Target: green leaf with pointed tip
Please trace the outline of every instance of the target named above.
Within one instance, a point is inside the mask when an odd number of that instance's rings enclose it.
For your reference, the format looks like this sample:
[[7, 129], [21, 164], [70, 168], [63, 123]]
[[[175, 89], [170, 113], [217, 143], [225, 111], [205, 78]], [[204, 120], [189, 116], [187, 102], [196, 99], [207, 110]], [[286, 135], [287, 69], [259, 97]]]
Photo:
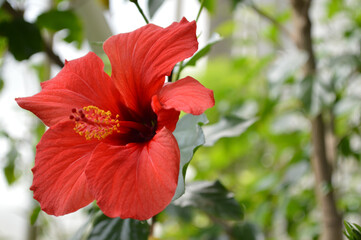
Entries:
[[194, 182], [188, 185], [187, 186], [187, 190], [183, 196], [173, 202], [175, 206], [186, 207], [194, 207], [203, 211], [212, 216], [217, 217], [222, 219], [235, 220], [241, 220], [243, 216], [243, 212], [239, 204], [235, 199], [233, 194], [229, 192], [218, 180], [213, 182], [206, 181], [202, 181]]
[[185, 178], [186, 172], [188, 165], [191, 160], [196, 149], [200, 146], [205, 143], [203, 132], [199, 124], [205, 124], [208, 120], [204, 114], [196, 116], [195, 115], [187, 114], [181, 118], [178, 122], [175, 130], [173, 133], [177, 140], [180, 151], [181, 158], [180, 161], [180, 168], [179, 172], [178, 183], [175, 195], [174, 194], [173, 200], [177, 199], [184, 193], [185, 189]]
[[43, 44], [40, 32], [37, 26], [34, 24], [27, 22], [22, 19], [15, 18], [15, 19], [8, 21], [4, 21], [0, 23], [0, 36], [4, 36], [7, 40], [8, 45], [8, 49], [13, 55], [16, 60], [21, 61], [30, 58], [34, 54], [43, 50]]
[[148, 9], [150, 17], [150, 18], [154, 18], [153, 17], [158, 10], [164, 2], [164, 0], [148, 0]]
[[120, 239], [125, 240], [147, 240], [149, 232], [149, 226], [147, 222], [130, 219], [110, 218], [102, 214], [96, 218], [93, 224], [93, 228], [92, 228], [90, 233], [87, 238], [89, 240], [116, 240]]
[[212, 125], [210, 125], [202, 127], [205, 137], [206, 141], [204, 145], [205, 146], [211, 146], [215, 144], [219, 139], [226, 137], [236, 137], [240, 135], [248, 129], [256, 120], [256, 118], [249, 119], [245, 119], [234, 116], [230, 116], [226, 117], [223, 117], [219, 122]]
[[37, 220], [41, 210], [40, 206], [35, 206], [37, 207], [34, 207], [30, 217], [30, 221], [31, 225], [34, 225], [36, 221]]
[[74, 42], [78, 43], [76, 44], [79, 49], [83, 40], [83, 31], [82, 22], [74, 12], [69, 10], [62, 11], [53, 9], [38, 16], [37, 21], [37, 25], [42, 28], [44, 28], [55, 33], [56, 32], [65, 29], [69, 30], [64, 40], [69, 43]]

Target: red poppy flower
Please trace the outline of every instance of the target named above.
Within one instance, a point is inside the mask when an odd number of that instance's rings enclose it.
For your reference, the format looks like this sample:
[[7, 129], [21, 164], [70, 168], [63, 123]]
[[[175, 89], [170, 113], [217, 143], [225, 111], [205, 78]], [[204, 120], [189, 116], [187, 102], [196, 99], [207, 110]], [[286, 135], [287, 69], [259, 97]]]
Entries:
[[104, 49], [110, 60], [113, 72], [110, 78], [103, 70], [103, 61], [93, 53], [72, 61], [66, 62], [65, 66], [56, 77], [43, 83], [41, 92], [31, 97], [15, 99], [21, 107], [35, 113], [49, 128], [37, 146], [37, 151], [33, 170], [34, 178], [31, 188], [34, 193], [34, 198], [39, 201], [43, 210], [52, 215], [63, 215], [77, 210], [96, 200], [99, 207], [108, 217], [132, 218], [142, 220], [150, 218], [164, 209], [170, 202], [175, 192], [178, 177], [180, 154], [177, 142], [172, 133], [178, 120], [180, 111], [198, 115], [214, 105], [213, 92], [189, 76], [174, 83], [164, 84], [165, 76], [169, 76], [175, 64], [193, 55], [198, 47], [195, 22], [188, 22], [185, 18], [180, 22], [164, 28], [149, 24], [133, 32], [110, 37], [104, 44]]

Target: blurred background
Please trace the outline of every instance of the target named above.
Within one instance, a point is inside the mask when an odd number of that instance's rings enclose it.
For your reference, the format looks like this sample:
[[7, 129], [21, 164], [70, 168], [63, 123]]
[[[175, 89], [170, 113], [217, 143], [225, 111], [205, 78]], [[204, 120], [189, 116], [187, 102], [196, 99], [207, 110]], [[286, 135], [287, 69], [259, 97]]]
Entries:
[[[222, 216], [189, 206], [183, 207], [173, 204], [157, 217], [157, 222], [152, 225], [153, 239], [272, 239], [276, 240], [299, 239], [342, 240], [342, 219], [361, 224], [361, 176], [360, 172], [361, 136], [361, 12], [359, 0], [253, 0], [139, 0], [140, 5], [152, 23], [165, 27], [185, 16], [189, 21], [196, 20], [200, 7], [204, 7], [197, 24], [197, 32], [201, 50], [192, 63], [186, 64], [180, 76], [191, 75], [207, 87], [214, 90], [216, 106], [206, 112], [210, 124], [205, 126], [206, 144], [197, 150], [187, 170], [187, 182], [204, 180], [221, 182], [240, 211], [235, 214], [225, 212]], [[0, 226], [0, 240], [79, 239], [74, 235], [89, 218], [87, 208], [63, 217], [53, 217], [41, 212], [29, 189], [32, 181], [31, 170], [35, 154], [35, 147], [45, 130], [45, 126], [30, 113], [19, 108], [13, 98], [33, 95], [40, 90], [39, 83], [56, 76], [65, 61], [80, 57], [92, 50], [104, 59], [106, 69], [110, 74], [110, 65], [102, 49], [102, 42], [113, 34], [131, 31], [146, 24], [133, 2], [124, 0], [1, 0], [0, 5]], [[218, 134], [213, 142], [209, 137], [213, 131]]]

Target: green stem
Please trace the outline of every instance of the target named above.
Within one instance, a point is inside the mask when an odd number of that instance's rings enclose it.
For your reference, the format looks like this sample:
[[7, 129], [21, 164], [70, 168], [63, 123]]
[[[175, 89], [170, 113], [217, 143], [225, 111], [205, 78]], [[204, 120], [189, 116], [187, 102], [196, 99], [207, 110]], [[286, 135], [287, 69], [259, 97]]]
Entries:
[[201, 5], [196, 18], [196, 22], [198, 22], [200, 15], [204, 7], [205, 1], [206, 0], [202, 0], [201, 3]]
[[138, 9], [138, 10], [141, 14], [147, 25], [148, 23], [149, 25], [149, 21], [145, 15], [137, 0], [129, 0], [134, 3]]

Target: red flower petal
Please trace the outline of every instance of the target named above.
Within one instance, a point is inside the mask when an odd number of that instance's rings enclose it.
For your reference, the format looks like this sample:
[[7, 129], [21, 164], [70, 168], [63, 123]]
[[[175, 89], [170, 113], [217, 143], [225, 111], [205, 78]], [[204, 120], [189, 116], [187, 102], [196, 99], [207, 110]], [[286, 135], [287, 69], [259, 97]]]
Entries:
[[175, 138], [169, 130], [164, 128], [157, 133], [151, 141], [144, 143], [133, 143], [123, 146], [109, 145], [101, 142], [94, 151], [86, 169], [86, 174], [89, 186], [94, 195], [98, 205], [105, 215], [111, 217], [132, 218], [140, 220], [145, 220], [155, 215], [163, 210], [170, 202], [175, 192], [177, 186], [180, 156], [178, 145]]
[[21, 98], [17, 98], [16, 100], [20, 107], [31, 111], [41, 119], [46, 125], [51, 126], [67, 119], [71, 113], [71, 108], [79, 108], [90, 105], [94, 105], [104, 110], [109, 110], [115, 114], [119, 114], [119, 94], [109, 77], [103, 70], [104, 66], [102, 60], [93, 53], [90, 53], [83, 57], [72, 61], [66, 62], [65, 67], [61, 70], [57, 76], [50, 80], [43, 83], [42, 86], [43, 90], [39, 93], [31, 97]]
[[60, 122], [64, 121], [69, 120], [69, 116], [72, 112], [70, 111], [74, 108], [79, 108], [90, 105], [94, 105], [95, 103], [89, 99], [81, 95], [77, 95], [75, 92], [68, 90], [63, 89], [59, 90], [58, 89], [54, 90], [43, 90], [39, 93], [31, 97], [17, 98], [16, 100], [19, 106], [32, 112], [42, 120], [47, 126], [51, 126], [55, 125]]
[[112, 67], [112, 78], [119, 91], [122, 95], [124, 103], [130, 108], [141, 115], [144, 108], [148, 107], [152, 96], [163, 86], [166, 75], [170, 75], [171, 71], [176, 63], [189, 57], [197, 50], [198, 46], [196, 35], [196, 22], [189, 22], [184, 17], [181, 22], [173, 24], [167, 28], [163, 28], [150, 24], [130, 33], [116, 35], [109, 38], [104, 44], [104, 49], [110, 60]]
[[173, 83], [167, 84], [161, 89], [157, 95], [153, 97], [152, 102], [152, 107], [158, 104], [154, 103], [158, 99], [160, 106], [165, 109], [174, 109], [178, 111], [182, 111], [196, 115], [202, 114], [207, 108], [213, 107], [215, 103], [213, 94], [212, 90], [206, 88], [196, 80], [190, 77], [186, 77]]
[[159, 100], [157, 95], [154, 95], [152, 99], [151, 105], [153, 110], [157, 115], [157, 129], [159, 130], [165, 127], [172, 132], [176, 129], [176, 125], [179, 119], [180, 111], [179, 111], [172, 109], [164, 109]]
[[35, 159], [35, 166], [32, 170], [34, 175], [33, 183], [30, 189], [34, 191], [34, 198], [39, 201], [42, 210], [50, 214], [58, 216], [73, 212], [91, 203], [94, 199], [88, 188], [84, 170], [93, 150], [99, 142], [97, 141], [86, 141], [85, 138], [75, 133], [73, 129], [75, 123], [69, 122], [57, 124], [46, 131], [41, 140], [37, 146], [37, 151]]

